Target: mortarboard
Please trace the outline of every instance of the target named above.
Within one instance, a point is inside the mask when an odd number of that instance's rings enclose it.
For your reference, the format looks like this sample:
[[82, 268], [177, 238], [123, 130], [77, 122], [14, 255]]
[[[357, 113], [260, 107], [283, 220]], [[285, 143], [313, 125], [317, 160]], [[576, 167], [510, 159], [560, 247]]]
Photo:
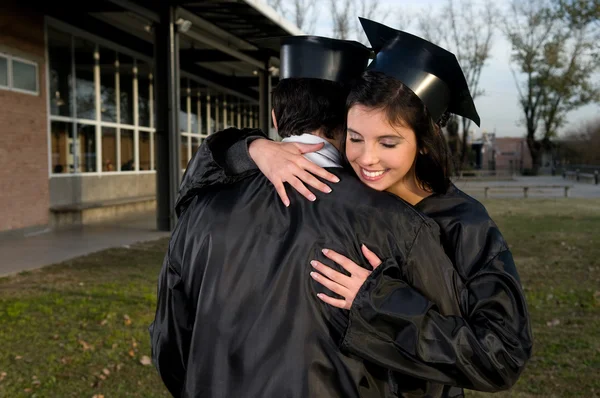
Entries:
[[428, 41], [413, 35], [364, 18], [359, 18], [365, 33], [375, 53], [375, 58], [366, 70], [380, 71], [399, 80], [416, 94], [426, 106], [433, 120], [437, 121], [446, 111], [468, 118], [480, 127], [480, 118], [477, 112], [463, 72], [454, 54]]
[[298, 35], [256, 40], [256, 43], [280, 52], [280, 79], [293, 78], [311, 78], [327, 80], [342, 83], [347, 83], [361, 74], [366, 68], [371, 55], [371, 49], [358, 42], [354, 41], [334, 39], [320, 36]]

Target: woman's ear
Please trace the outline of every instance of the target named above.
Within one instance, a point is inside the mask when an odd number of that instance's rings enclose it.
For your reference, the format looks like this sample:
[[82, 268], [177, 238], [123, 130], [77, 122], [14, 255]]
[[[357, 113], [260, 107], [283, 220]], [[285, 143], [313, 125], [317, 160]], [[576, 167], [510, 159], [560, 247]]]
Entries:
[[274, 110], [273, 108], [271, 114], [273, 123], [275, 130], [278, 130], [277, 121], [275, 115]]

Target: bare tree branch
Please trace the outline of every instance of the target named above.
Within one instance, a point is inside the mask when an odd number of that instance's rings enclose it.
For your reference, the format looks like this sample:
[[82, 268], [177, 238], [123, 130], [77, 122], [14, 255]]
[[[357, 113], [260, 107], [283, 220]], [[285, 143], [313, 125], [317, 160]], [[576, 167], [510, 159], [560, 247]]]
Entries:
[[355, 14], [354, 9], [354, 0], [329, 0], [330, 8], [333, 25], [333, 37], [344, 40], [349, 39], [354, 25], [351, 18]]

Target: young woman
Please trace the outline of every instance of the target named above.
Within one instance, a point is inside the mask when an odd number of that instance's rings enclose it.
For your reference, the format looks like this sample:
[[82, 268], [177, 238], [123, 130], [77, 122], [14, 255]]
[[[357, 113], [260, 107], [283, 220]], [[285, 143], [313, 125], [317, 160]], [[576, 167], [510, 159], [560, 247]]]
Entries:
[[[532, 338], [526, 302], [512, 255], [500, 231], [481, 203], [459, 190], [450, 180], [449, 159], [438, 122], [446, 110], [469, 116], [476, 115], [470, 96], [465, 101], [463, 72], [450, 72], [452, 65], [444, 64], [446, 54], [430, 56], [440, 49], [426, 42], [377, 24], [375, 33], [369, 31], [361, 21], [378, 57], [353, 86], [348, 99], [347, 132], [345, 140], [345, 155], [348, 163], [362, 182], [375, 190], [386, 191], [401, 198], [432, 219], [440, 226], [442, 244], [465, 286], [461, 296], [462, 317], [444, 317], [433, 309], [417, 322], [422, 327], [417, 330], [403, 322], [410, 308], [402, 308], [402, 298], [394, 294], [395, 280], [383, 272], [378, 255], [363, 247], [363, 253], [373, 268], [373, 272], [356, 272], [363, 268], [342, 254], [324, 247], [323, 254], [349, 272], [343, 274], [316, 260], [312, 261], [312, 277], [341, 298], [319, 295], [325, 303], [349, 310], [352, 334], [368, 341], [368, 347], [352, 346], [352, 335], [346, 337], [342, 345], [355, 355], [391, 370], [447, 385], [442, 391], [422, 391], [423, 396], [457, 397], [463, 394], [459, 387], [495, 391], [509, 388], [516, 382], [531, 354]], [[316, 148], [298, 144], [280, 143], [259, 139], [250, 144], [248, 155], [277, 189], [287, 206], [283, 183], [288, 182], [310, 200], [315, 200], [300, 180], [326, 193], [330, 188], [306, 171], [334, 182], [334, 176], [308, 161], [301, 154]], [[390, 311], [374, 310], [368, 306], [371, 300], [378, 300]], [[454, 85], [459, 73], [464, 87]], [[433, 69], [445, 78], [439, 83]]]

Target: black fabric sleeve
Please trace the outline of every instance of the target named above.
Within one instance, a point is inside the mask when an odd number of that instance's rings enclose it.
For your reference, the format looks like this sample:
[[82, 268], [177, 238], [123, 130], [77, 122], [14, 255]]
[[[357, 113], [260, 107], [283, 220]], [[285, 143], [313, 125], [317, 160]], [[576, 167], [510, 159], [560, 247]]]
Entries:
[[258, 168], [250, 156], [249, 149], [250, 144], [256, 139], [265, 138], [261, 136], [252, 136], [234, 143], [230, 148], [226, 150], [225, 161], [223, 165], [227, 173], [232, 175], [241, 174], [250, 170]]
[[171, 264], [167, 254], [159, 275], [157, 298], [157, 306], [155, 318], [149, 328], [151, 347], [151, 354], [154, 365], [166, 387], [173, 396], [180, 396], [185, 382], [187, 358], [191, 337], [191, 315], [187, 310], [188, 304], [180, 274]]
[[[508, 389], [516, 382], [531, 354], [532, 346], [527, 309], [517, 280], [510, 275], [499, 271], [513, 261], [511, 253], [506, 250], [496, 254], [477, 274], [464, 281], [450, 280], [446, 282], [449, 286], [456, 285], [460, 290], [457, 294], [460, 301], [460, 315], [447, 315], [448, 309], [441, 308], [447, 298], [441, 296], [434, 300], [425, 296], [404, 279], [396, 261], [390, 259], [378, 267], [368, 278], [357, 295], [351, 308], [349, 323], [342, 345], [342, 349], [393, 371], [447, 385], [490, 392]], [[421, 228], [407, 259], [409, 266], [417, 266], [439, 259], [432, 255], [435, 246], [440, 244], [425, 228]]]
[[[243, 129], [229, 128], [210, 135], [200, 146], [189, 163], [182, 178], [175, 208], [176, 215], [180, 217], [194, 193], [207, 188], [213, 188], [234, 183], [252, 174], [259, 172], [259, 168], [248, 166], [249, 154], [244, 155], [238, 147], [232, 148], [236, 144], [250, 142], [254, 139], [262, 138], [269, 139], [261, 130], [247, 128]], [[237, 165], [231, 168], [231, 164]], [[233, 148], [233, 152], [228, 152]]]

